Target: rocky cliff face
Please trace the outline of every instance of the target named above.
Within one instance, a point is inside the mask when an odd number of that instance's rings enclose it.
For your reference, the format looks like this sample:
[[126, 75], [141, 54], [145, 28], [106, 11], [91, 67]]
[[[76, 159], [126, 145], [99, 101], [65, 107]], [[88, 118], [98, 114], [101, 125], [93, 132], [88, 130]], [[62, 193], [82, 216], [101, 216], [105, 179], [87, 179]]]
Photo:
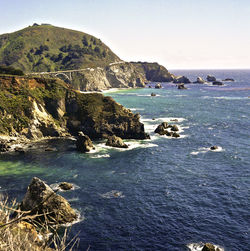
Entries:
[[126, 138], [144, 139], [148, 137], [144, 130], [143, 124], [139, 122], [139, 117], [110, 98], [97, 93], [88, 93], [84, 94], [74, 90], [63, 81], [56, 79], [48, 79], [36, 78], [1, 76], [0, 81], [0, 135], [15, 136], [31, 139], [38, 139], [48, 136], [58, 137], [56, 136], [76, 135], [78, 131], [82, 131], [92, 139], [105, 138], [110, 135], [115, 135]]
[[137, 62], [131, 62], [141, 74], [143, 74], [148, 81], [157, 82], [170, 82], [174, 80], [175, 78], [175, 76], [173, 74], [169, 73], [167, 69], [163, 66], [158, 64], [158, 63]]
[[99, 67], [93, 68], [89, 68], [83, 71], [79, 72], [72, 72], [72, 83], [73, 88], [78, 90], [85, 91], [98, 91], [107, 89], [112, 88], [144, 87], [145, 85], [146, 78], [144, 73], [139, 71], [133, 64], [125, 62], [120, 63], [112, 64], [103, 68]]

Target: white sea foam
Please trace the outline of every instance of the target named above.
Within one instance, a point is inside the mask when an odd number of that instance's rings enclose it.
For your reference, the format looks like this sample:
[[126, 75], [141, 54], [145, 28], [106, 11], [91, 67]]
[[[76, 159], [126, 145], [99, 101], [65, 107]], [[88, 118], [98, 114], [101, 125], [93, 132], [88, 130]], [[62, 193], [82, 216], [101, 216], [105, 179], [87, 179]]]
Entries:
[[210, 151], [211, 152], [221, 152], [225, 151], [222, 147], [218, 146], [218, 149], [214, 150], [211, 150], [210, 147], [206, 148], [205, 147], [201, 148], [198, 149], [198, 151], [194, 151], [189, 154], [193, 155], [197, 155], [201, 153], [205, 153]]
[[141, 118], [141, 121], [144, 122], [158, 122], [156, 123], [163, 122], [179, 123], [180, 123], [186, 120], [185, 118], [177, 117], [162, 117], [158, 118], [153, 119], [155, 120], [146, 118]]
[[225, 100], [244, 100], [249, 98], [247, 97], [230, 97], [222, 96], [218, 97], [208, 96], [204, 96], [201, 98], [206, 99], [217, 99], [222, 100], [220, 99]]
[[115, 190], [110, 190], [112, 191], [102, 194], [99, 195], [103, 198], [109, 199], [114, 198], [124, 198], [125, 196], [121, 191]]
[[130, 109], [132, 111], [142, 111], [146, 109], [144, 108], [127, 108]]
[[[205, 244], [203, 243], [191, 243], [186, 246], [192, 251], [201, 251], [203, 247]], [[218, 245], [214, 245], [215, 249], [215, 250], [224, 251], [224, 248]]]
[[111, 156], [108, 154], [99, 154], [91, 156], [91, 158], [97, 158], [95, 159], [100, 158], [108, 158]]
[[75, 213], [76, 211], [77, 217], [75, 221], [74, 219], [74, 221], [70, 223], [62, 224], [62, 226], [67, 227], [69, 227], [84, 220], [86, 218], [84, 216], [80, 214], [80, 212], [76, 209], [74, 208]]
[[[138, 148], [143, 148], [158, 147], [158, 145], [150, 143], [147, 142], [149, 141], [144, 140], [144, 142], [136, 141], [133, 140], [129, 141], [124, 141], [124, 143], [128, 145], [128, 148], [119, 148], [108, 146], [104, 143], [102, 143], [98, 144], [98, 148], [101, 149], [111, 150], [111, 149], [115, 150], [114, 149], [118, 151], [127, 151]], [[146, 142], [148, 143], [145, 143]]]

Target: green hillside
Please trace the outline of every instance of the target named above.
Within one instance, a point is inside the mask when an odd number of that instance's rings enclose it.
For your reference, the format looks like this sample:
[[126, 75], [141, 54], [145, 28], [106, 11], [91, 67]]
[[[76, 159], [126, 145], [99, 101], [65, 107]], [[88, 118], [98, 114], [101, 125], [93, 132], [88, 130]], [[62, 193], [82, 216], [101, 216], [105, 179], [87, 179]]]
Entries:
[[25, 72], [33, 72], [54, 71], [72, 69], [77, 69], [96, 66], [104, 66], [116, 61], [120, 60], [102, 41], [88, 34], [81, 32], [45, 24], [41, 25], [34, 24], [34, 25], [13, 33], [0, 35], [0, 65], [9, 66], [21, 69]]

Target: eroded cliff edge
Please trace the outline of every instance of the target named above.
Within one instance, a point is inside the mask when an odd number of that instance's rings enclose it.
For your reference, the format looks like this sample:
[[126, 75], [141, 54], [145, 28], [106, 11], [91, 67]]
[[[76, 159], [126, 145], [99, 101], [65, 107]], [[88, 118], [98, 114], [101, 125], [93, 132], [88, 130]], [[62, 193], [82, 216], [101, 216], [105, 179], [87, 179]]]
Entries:
[[0, 76], [0, 135], [16, 137], [20, 139], [40, 139], [44, 137], [50, 136], [54, 137], [76, 135], [78, 131], [82, 131], [92, 139], [105, 138], [110, 135], [116, 135], [122, 138], [145, 139], [149, 137], [144, 130], [144, 125], [140, 122], [138, 114], [133, 114], [130, 110], [125, 108], [116, 102], [110, 97], [106, 97], [99, 93], [83, 93], [74, 90], [62, 80], [56, 79], [32, 78], [27, 77], [5, 76]]

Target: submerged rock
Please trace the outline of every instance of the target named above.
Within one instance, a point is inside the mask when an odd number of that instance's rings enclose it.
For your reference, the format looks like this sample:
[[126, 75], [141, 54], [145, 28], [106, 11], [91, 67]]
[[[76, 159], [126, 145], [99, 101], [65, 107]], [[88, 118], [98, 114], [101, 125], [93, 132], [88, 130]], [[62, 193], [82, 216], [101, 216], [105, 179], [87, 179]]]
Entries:
[[212, 82], [216, 81], [216, 78], [214, 76], [210, 75], [207, 76], [207, 80], [208, 82]]
[[116, 147], [121, 148], [128, 148], [128, 145], [124, 143], [122, 139], [121, 138], [114, 135], [113, 136], [109, 136], [107, 141], [106, 144], [108, 146]]
[[45, 219], [43, 215], [45, 214], [48, 221], [53, 224], [61, 224], [73, 222], [77, 218], [77, 214], [71, 207], [67, 200], [61, 196], [56, 194], [45, 182], [36, 177], [34, 177], [31, 182], [23, 199], [19, 208], [23, 211], [29, 211], [28, 215], [40, 215], [35, 218], [38, 220], [44, 221]]
[[73, 184], [66, 182], [62, 182], [59, 184], [59, 188], [63, 190], [69, 190], [73, 188]]
[[95, 149], [92, 142], [90, 138], [82, 132], [79, 132], [78, 135], [76, 143], [76, 146], [78, 151], [83, 153], [88, 152], [93, 149]]
[[228, 82], [226, 81], [230, 82], [234, 82], [235, 80], [231, 78], [227, 78], [221, 81], [223, 81]]

